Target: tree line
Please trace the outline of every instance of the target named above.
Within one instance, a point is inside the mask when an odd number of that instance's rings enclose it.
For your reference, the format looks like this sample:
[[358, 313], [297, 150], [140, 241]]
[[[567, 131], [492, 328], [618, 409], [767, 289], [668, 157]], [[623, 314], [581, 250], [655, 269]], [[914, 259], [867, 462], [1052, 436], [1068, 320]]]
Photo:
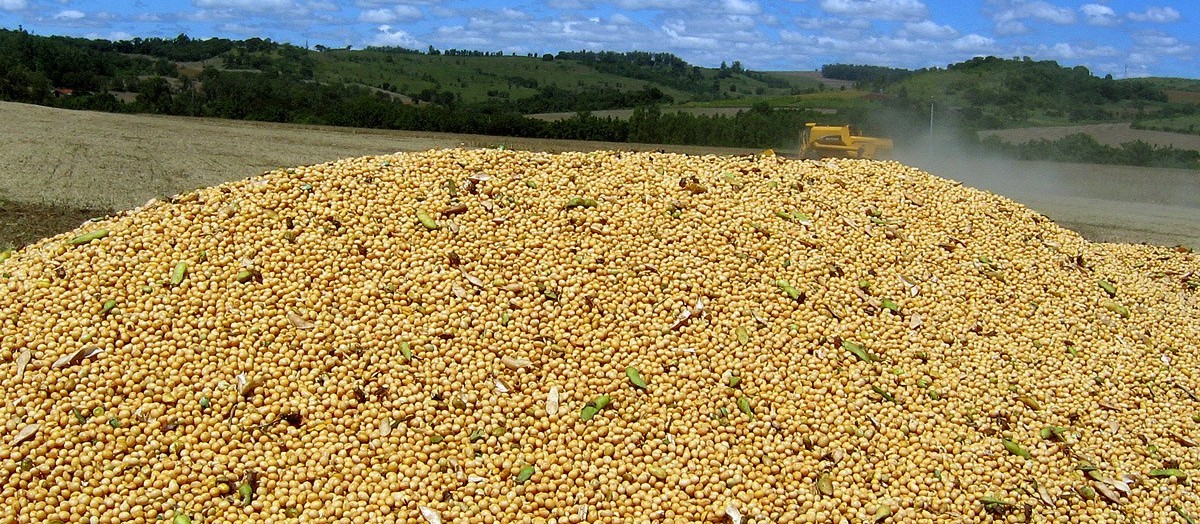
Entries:
[[[424, 104], [406, 104], [389, 93], [351, 84], [314, 82], [312, 54], [299, 47], [257, 39], [243, 41], [176, 39], [137, 39], [115, 42], [59, 37], [38, 37], [22, 31], [0, 30], [0, 99], [78, 109], [199, 116], [290, 123], [530, 137], [776, 149], [796, 149], [799, 131], [807, 121], [858, 125], [867, 134], [897, 137], [899, 142], [921, 124], [922, 118], [902, 118], [872, 129], [877, 103], [860, 103], [830, 115], [802, 109], [779, 109], [762, 102], [732, 115], [704, 115], [659, 109], [676, 101], [654, 86], [625, 91], [609, 87], [570, 89], [541, 85], [533, 96], [522, 98], [495, 97], [483, 102], [464, 103], [457, 93], [436, 88], [413, 94]], [[1156, 100], [1161, 94], [1143, 86], [1096, 78], [1080, 68], [1068, 69], [1042, 63], [1016, 64], [1000, 59], [977, 59], [951, 68], [1033, 66], [1009, 76], [1007, 82], [1027, 92], [1062, 97], [1068, 92], [1077, 99]], [[990, 146], [1022, 158], [1197, 168], [1196, 153], [1132, 142], [1113, 149], [1079, 136], [1060, 141]], [[667, 84], [665, 78], [692, 79], [698, 69], [670, 54], [658, 53], [563, 52], [555, 60], [580, 60], [594, 68]], [[216, 56], [239, 69], [205, 67], [198, 73], [184, 73], [175, 64], [180, 59], [207, 60]], [[919, 117], [923, 103], [900, 96], [888, 103], [898, 110]], [[614, 108], [636, 108], [629, 119], [601, 118], [590, 112]], [[525, 113], [576, 112], [572, 117], [552, 122], [526, 118]], [[115, 96], [122, 92], [135, 94], [131, 103]], [[889, 73], [865, 67], [861, 73]], [[56, 88], [74, 89], [68, 97]], [[742, 70], [737, 62], [725, 71]]]

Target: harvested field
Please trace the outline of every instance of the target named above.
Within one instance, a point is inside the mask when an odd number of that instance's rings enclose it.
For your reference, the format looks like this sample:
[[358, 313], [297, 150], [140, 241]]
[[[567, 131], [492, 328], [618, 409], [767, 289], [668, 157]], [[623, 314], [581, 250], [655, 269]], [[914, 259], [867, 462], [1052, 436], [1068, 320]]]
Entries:
[[[674, 112], [708, 116], [719, 115], [733, 116], [742, 111], [747, 111], [749, 108], [679, 108], [664, 110], [673, 114]], [[618, 109], [616, 110], [601, 110], [589, 112], [594, 116], [601, 118], [612, 118], [622, 120], [629, 119], [635, 110], [629, 109]], [[527, 117], [546, 121], [553, 121], [564, 120], [575, 116], [578, 112], [557, 112], [555, 113], [542, 113], [526, 115]]]
[[1093, 137], [1102, 144], [1115, 147], [1125, 143], [1139, 140], [1160, 147], [1172, 146], [1178, 149], [1200, 150], [1200, 136], [1187, 134], [1133, 129], [1130, 123], [1111, 123], [1109, 124], [1099, 124], [1010, 129], [981, 131], [980, 136], [994, 136], [1011, 143], [1023, 143], [1033, 140], [1057, 140], [1073, 134], [1084, 133]]
[[562, 154], [457, 149], [358, 158], [278, 170], [145, 206], [36, 243], [0, 263], [0, 497], [0, 522], [355, 523], [627, 522], [716, 523], [1174, 522], [1200, 511], [1194, 484], [1200, 461], [1200, 255], [1162, 247], [1091, 243], [1015, 202], [889, 161], [788, 161], [776, 156], [694, 156], [606, 151]]
[[1181, 103], [1200, 104], [1200, 91], [1166, 90], [1165, 92], [1170, 103]]
[[319, 163], [346, 157], [453, 147], [496, 147], [557, 151], [612, 149], [643, 150], [665, 150], [688, 153], [745, 153], [749, 150], [572, 141], [552, 141], [490, 136], [291, 125], [227, 120], [72, 111], [0, 101], [0, 121], [22, 123], [0, 129], [0, 139], [7, 145], [0, 153], [0, 198], [22, 203], [40, 203], [96, 209], [126, 209], [143, 204], [150, 198], [162, 198], [184, 191], [251, 176], [278, 167]]

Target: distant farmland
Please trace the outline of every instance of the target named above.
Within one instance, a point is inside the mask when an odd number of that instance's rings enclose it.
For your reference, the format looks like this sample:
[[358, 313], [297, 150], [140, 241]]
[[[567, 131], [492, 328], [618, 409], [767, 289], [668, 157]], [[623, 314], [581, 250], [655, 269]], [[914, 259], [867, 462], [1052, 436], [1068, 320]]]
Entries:
[[1194, 135], [1157, 131], [1132, 129], [1130, 122], [1084, 125], [1026, 128], [980, 131], [980, 137], [994, 136], [1006, 142], [1019, 144], [1035, 140], [1057, 140], [1073, 134], [1084, 133], [1093, 137], [1102, 144], [1116, 147], [1122, 144], [1139, 140], [1160, 147], [1172, 146], [1178, 149], [1200, 150], [1200, 135]]

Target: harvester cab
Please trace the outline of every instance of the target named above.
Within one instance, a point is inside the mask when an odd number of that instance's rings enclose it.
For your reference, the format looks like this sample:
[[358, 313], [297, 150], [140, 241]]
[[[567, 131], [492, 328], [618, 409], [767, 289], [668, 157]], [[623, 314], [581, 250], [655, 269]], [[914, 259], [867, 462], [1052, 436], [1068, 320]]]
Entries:
[[819, 125], [809, 122], [801, 133], [800, 146], [800, 157], [812, 159], [832, 157], [874, 159], [889, 153], [893, 147], [893, 143], [890, 139], [853, 135], [850, 125], [836, 126]]

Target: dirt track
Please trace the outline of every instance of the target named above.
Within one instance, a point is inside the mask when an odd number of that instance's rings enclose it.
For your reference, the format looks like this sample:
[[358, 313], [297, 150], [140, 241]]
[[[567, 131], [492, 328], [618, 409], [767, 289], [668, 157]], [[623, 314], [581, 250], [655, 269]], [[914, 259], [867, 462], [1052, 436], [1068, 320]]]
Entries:
[[[48, 204], [64, 209], [125, 209], [195, 188], [252, 176], [277, 167], [313, 164], [345, 157], [460, 146], [471, 147], [499, 146], [546, 151], [612, 149], [639, 150], [663, 149], [688, 153], [742, 154], [752, 150], [548, 140], [269, 124], [234, 121], [68, 111], [29, 105], [0, 102], [0, 121], [16, 123], [0, 129], [0, 200], [26, 204]], [[1200, 247], [1200, 172], [1194, 171], [982, 160], [925, 158], [912, 163], [941, 176], [1009, 196], [1094, 240]]]

